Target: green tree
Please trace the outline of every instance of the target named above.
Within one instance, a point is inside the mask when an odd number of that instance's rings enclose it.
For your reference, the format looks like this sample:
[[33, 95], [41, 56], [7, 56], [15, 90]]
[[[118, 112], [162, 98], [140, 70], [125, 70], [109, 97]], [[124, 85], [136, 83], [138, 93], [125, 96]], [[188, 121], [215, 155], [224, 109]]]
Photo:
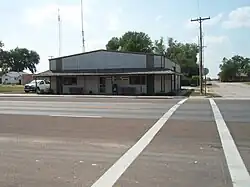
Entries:
[[119, 49], [120, 45], [120, 39], [116, 37], [115, 37], [111, 38], [111, 39], [106, 46], [106, 49], [109, 50], [113, 50], [117, 51]]
[[191, 77], [199, 74], [198, 70], [197, 57], [198, 52], [199, 52], [197, 44], [193, 43], [181, 43], [176, 40], [172, 39], [174, 38], [169, 38], [168, 41], [168, 46], [166, 52], [166, 54], [167, 58], [173, 61], [178, 63], [181, 67], [182, 71], [182, 73], [188, 77]]
[[220, 70], [221, 70], [219, 74], [221, 81], [225, 82], [230, 81], [242, 80], [241, 79], [242, 77], [246, 77], [246, 76], [250, 77], [250, 60], [249, 58], [245, 58], [241, 56], [237, 55], [236, 55], [229, 59], [228, 59], [224, 57], [221, 64], [220, 65]]
[[1, 42], [3, 41], [0, 41], [0, 66], [3, 58], [3, 49], [1, 48], [5, 45]]
[[1, 70], [3, 73], [7, 73], [10, 69], [9, 60], [9, 53], [8, 51], [4, 51], [4, 49], [1, 53], [1, 57], [0, 58], [1, 58], [0, 62], [0, 66]]
[[148, 35], [142, 32], [133, 32], [129, 31], [120, 37], [121, 38], [115, 37], [111, 38], [106, 45], [106, 49], [109, 50], [136, 52], [140, 52], [153, 53], [163, 55], [169, 59], [179, 64], [180, 64], [183, 74], [190, 78], [193, 76], [198, 75], [198, 67], [197, 63], [198, 46], [193, 43], [182, 43], [177, 41], [172, 38], [168, 38], [167, 47], [164, 42], [164, 38], [162, 36], [159, 40], [155, 40], [153, 43]]
[[144, 52], [149, 53], [153, 52], [153, 45], [151, 40], [149, 36], [146, 34], [142, 32], [135, 32], [129, 31], [120, 37], [121, 38], [114, 37], [110, 40], [106, 46], [106, 49], [109, 50], [117, 50], [131, 52]]
[[161, 36], [160, 40], [155, 40], [154, 44], [153, 51], [155, 54], [164, 55], [165, 57], [166, 53], [166, 47], [164, 42], [164, 38], [162, 37]]
[[23, 48], [16, 48], [9, 51], [6, 51], [2, 50], [1, 55], [0, 64], [0, 68], [1, 68], [3, 72], [14, 71], [22, 71], [26, 69], [30, 70], [33, 73], [37, 72], [36, 71], [36, 65], [39, 63], [40, 59], [40, 58], [37, 52]]
[[36, 65], [39, 63], [40, 59], [39, 55], [35, 51], [29, 50], [25, 48], [16, 48], [14, 49], [9, 51], [9, 55], [8, 64], [11, 71], [22, 71], [26, 69], [30, 70], [32, 74], [36, 72]]
[[1, 40], [0, 43], [0, 68], [2, 73], [5, 73], [6, 69], [6, 51], [5, 51], [1, 48], [4, 47], [4, 44]]
[[220, 64], [220, 68], [221, 70], [220, 75], [221, 81], [230, 81], [234, 80], [239, 73], [239, 64], [231, 59], [228, 59], [224, 57], [222, 61], [222, 64]]
[[0, 48], [1, 50], [4, 45], [2, 41], [0, 41]]

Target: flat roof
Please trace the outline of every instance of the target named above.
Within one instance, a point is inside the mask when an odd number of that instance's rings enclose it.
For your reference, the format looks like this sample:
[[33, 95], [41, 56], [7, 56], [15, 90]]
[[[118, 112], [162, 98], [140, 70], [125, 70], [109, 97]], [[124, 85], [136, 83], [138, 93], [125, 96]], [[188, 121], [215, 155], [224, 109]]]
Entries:
[[179, 73], [169, 70], [153, 71], [149, 71], [131, 72], [105, 72], [101, 73], [95, 72], [53, 72], [49, 70], [35, 75], [33, 76], [37, 77], [46, 77], [63, 76], [101, 76], [118, 75], [151, 75], [149, 74], [157, 75], [161, 75], [172, 74], [181, 75], [183, 74]]

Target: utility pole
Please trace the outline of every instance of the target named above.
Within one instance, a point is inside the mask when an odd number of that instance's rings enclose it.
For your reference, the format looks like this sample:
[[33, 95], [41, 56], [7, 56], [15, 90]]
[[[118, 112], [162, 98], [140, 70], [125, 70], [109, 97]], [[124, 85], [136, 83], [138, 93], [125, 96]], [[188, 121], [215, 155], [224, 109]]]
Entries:
[[83, 22], [83, 4], [82, 0], [81, 1], [81, 22], [82, 36], [82, 52], [85, 52], [85, 42], [84, 35]]
[[[204, 90], [205, 92], [205, 97], [207, 94], [207, 79], [205, 71], [204, 73], [205, 73], [204, 77], [205, 81], [204, 80], [205, 86]], [[203, 69], [205, 69], [205, 63], [204, 58], [205, 54], [204, 56], [204, 49], [208, 46], [203, 45], [202, 48], [203, 52], [202, 50], [203, 56]], [[205, 44], [204, 39], [204, 32], [203, 35], [203, 44]]]
[[193, 19], [191, 19], [191, 22], [199, 22], [199, 40], [200, 38], [199, 47], [199, 60], [200, 62], [199, 67], [200, 87], [200, 93], [203, 94], [203, 71], [202, 73], [203, 69], [203, 42], [202, 37], [203, 39], [202, 30], [202, 22], [206, 20], [208, 20], [211, 18], [209, 17], [203, 17], [205, 18], [200, 17], [199, 18]]

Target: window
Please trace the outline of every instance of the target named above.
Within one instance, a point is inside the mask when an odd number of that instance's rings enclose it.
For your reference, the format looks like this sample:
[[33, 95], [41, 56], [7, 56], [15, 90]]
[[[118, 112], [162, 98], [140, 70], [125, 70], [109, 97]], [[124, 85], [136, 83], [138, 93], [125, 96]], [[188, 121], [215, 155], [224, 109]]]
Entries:
[[64, 85], [76, 85], [77, 83], [77, 77], [64, 77], [63, 81], [64, 80], [63, 84], [64, 82]]
[[43, 85], [44, 83], [44, 81], [42, 81], [41, 80], [40, 85]]
[[129, 79], [130, 84], [133, 85], [145, 85], [145, 76], [130, 76]]

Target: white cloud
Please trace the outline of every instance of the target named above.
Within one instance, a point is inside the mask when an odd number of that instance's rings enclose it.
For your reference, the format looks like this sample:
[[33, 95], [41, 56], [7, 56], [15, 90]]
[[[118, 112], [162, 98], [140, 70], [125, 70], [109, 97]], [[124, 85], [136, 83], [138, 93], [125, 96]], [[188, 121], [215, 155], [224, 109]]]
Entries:
[[[31, 7], [25, 10], [23, 16], [23, 22], [37, 27], [41, 27], [48, 23], [49, 22], [57, 22], [58, 18], [58, 7], [60, 10], [60, 16], [62, 23], [63, 24], [80, 25], [81, 21], [81, 9], [80, 4], [78, 5], [64, 5], [52, 4], [48, 4], [48, 5], [36, 7]], [[84, 15], [84, 25], [86, 28], [87, 24], [85, 20], [86, 20], [86, 16], [90, 11], [86, 5], [85, 4]]]
[[204, 43], [206, 44], [203, 44], [208, 46], [211, 45], [215, 45], [222, 44], [229, 41], [228, 37], [223, 35], [221, 36], [204, 36]]
[[200, 28], [199, 27], [198, 23], [194, 22], [191, 22], [191, 20], [187, 20], [185, 24], [185, 26], [186, 28], [192, 30]]
[[250, 6], [246, 6], [246, 7], [237, 8], [237, 9], [230, 12], [228, 16], [228, 20], [222, 23], [225, 28], [234, 28], [249, 27], [250, 29]]
[[210, 71], [209, 76], [213, 77], [217, 77], [217, 75], [219, 71], [219, 66], [224, 56], [225, 57], [230, 57], [232, 54], [233, 48], [231, 43], [229, 40], [225, 40], [228, 42], [222, 42], [216, 43], [215, 41], [217, 40], [212, 39], [212, 43], [206, 46], [208, 47], [204, 48], [204, 64]]
[[158, 22], [162, 20], [163, 16], [162, 15], [158, 15], [155, 19], [156, 22]]
[[120, 21], [117, 15], [116, 15], [112, 13], [109, 14], [107, 19], [108, 19], [107, 29], [111, 31], [117, 31], [119, 29], [120, 25]]
[[[231, 55], [232, 51], [231, 45], [232, 45], [229, 39], [226, 35], [206, 35], [204, 36], [203, 45], [205, 46], [204, 51], [204, 63], [205, 67], [209, 68], [210, 71], [209, 76], [213, 77], [217, 77], [217, 76], [219, 65], [223, 57]], [[185, 41], [186, 42], [192, 42], [198, 44], [198, 36], [191, 38], [190, 39]], [[199, 54], [197, 55], [198, 59], [199, 59]]]
[[121, 8], [118, 8], [117, 11], [112, 11], [112, 13], [109, 13], [107, 17], [107, 29], [111, 31], [116, 31], [120, 29], [121, 27], [121, 22], [120, 17], [122, 13], [123, 12]]
[[212, 26], [217, 24], [221, 22], [223, 17], [223, 13], [220, 13], [216, 16], [211, 18], [211, 19], [204, 22], [204, 25], [208, 26]]
[[96, 39], [94, 40], [95, 39], [91, 40], [91, 42], [86, 44], [86, 46], [87, 48], [92, 50], [105, 49], [106, 47], [107, 41], [102, 39]]
[[[221, 22], [223, 17], [223, 13], [219, 13], [219, 14], [215, 16], [210, 18], [210, 19], [203, 22], [203, 24], [205, 27], [208, 26], [212, 26], [216, 25]], [[199, 27], [199, 26], [198, 22], [191, 22], [191, 20], [188, 20], [186, 23], [186, 28], [188, 29], [195, 30], [193, 29], [198, 29]]]
[[[228, 37], [224, 35], [218, 36], [209, 35], [205, 35], [203, 38], [203, 45], [208, 47], [212, 47], [212, 49], [214, 45], [226, 44], [224, 43], [229, 42], [229, 38]], [[194, 37], [189, 40], [187, 40], [187, 42], [196, 43], [198, 44], [199, 42], [199, 37], [197, 36], [195, 37]]]

